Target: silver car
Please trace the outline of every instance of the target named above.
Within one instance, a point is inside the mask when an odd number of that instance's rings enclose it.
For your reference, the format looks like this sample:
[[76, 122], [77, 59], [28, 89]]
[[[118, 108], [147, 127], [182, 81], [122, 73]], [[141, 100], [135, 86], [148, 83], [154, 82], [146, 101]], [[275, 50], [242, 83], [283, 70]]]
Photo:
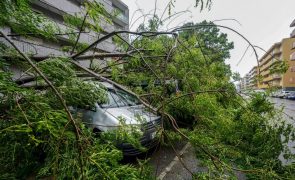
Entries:
[[[143, 135], [140, 140], [141, 144], [148, 149], [155, 146], [157, 144], [156, 135], [157, 131], [161, 124], [161, 117], [147, 111], [142, 103], [133, 95], [127, 92], [122, 90], [115, 87], [111, 84], [106, 82], [100, 82], [107, 90], [107, 102], [103, 104], [94, 103], [96, 104], [90, 109], [77, 109], [74, 111], [82, 113], [82, 119], [86, 125], [90, 128], [95, 132], [105, 132], [117, 129], [121, 124], [120, 120], [124, 118], [124, 123], [127, 125], [135, 125], [140, 126]], [[121, 143], [117, 146], [123, 150], [123, 154], [130, 156], [141, 154], [142, 152], [128, 143]], [[144, 121], [139, 121], [138, 117], [139, 118]]]

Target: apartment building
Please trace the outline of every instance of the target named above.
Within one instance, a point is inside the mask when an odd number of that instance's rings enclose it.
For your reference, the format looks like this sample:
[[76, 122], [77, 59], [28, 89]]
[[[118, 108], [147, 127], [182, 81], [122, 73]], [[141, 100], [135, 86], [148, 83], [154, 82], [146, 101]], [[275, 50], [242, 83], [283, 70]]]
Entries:
[[250, 82], [250, 78], [249, 74], [247, 74], [241, 79], [240, 84], [240, 89], [243, 90], [248, 90], [249, 88]]
[[[259, 63], [259, 67], [261, 80], [260, 80], [258, 85], [259, 89], [266, 89], [271, 87], [275, 87], [280, 88], [284, 90], [288, 90], [293, 91], [295, 90], [295, 38], [285, 38], [280, 42], [276, 43], [260, 58]], [[289, 67], [286, 73], [282, 74], [275, 73], [271, 72], [271, 68], [279, 61], [285, 61], [288, 65]]]
[[258, 89], [258, 80], [257, 82], [258, 74], [258, 68], [259, 67], [255, 66], [249, 71], [248, 76], [249, 80], [247, 81], [249, 82], [248, 85], [248, 89], [252, 89], [253, 90]]
[[[85, 10], [83, 10], [83, 4], [84, 0], [36, 0], [32, 2], [32, 9], [36, 12], [44, 14], [47, 17], [55, 22], [59, 27], [62, 30], [69, 28], [64, 22], [64, 16], [66, 15], [85, 14]], [[129, 30], [129, 11], [128, 6], [119, 0], [95, 0], [102, 4], [106, 10], [110, 13], [116, 11], [118, 15], [112, 18], [112, 23], [108, 23], [102, 20], [101, 22], [101, 26], [103, 30], [99, 35], [93, 32], [81, 33], [79, 41], [81, 43], [85, 43], [90, 44], [96, 40], [100, 37], [115, 30]], [[69, 35], [57, 35], [57, 41], [51, 41], [36, 37], [27, 38], [20, 36], [14, 36], [10, 37], [13, 42], [25, 53], [29, 53], [35, 56], [58, 55], [63, 55], [68, 53], [62, 51], [62, 47], [70, 44]], [[114, 52], [118, 50], [111, 37], [105, 41], [99, 44], [93, 49], [87, 53], [100, 52]], [[79, 61], [83, 66], [88, 67], [90, 66], [90, 60]], [[6, 34], [14, 34], [11, 29], [7, 27], [3, 29]], [[97, 63], [102, 63], [106, 64], [107, 60], [97, 59]], [[16, 79], [23, 72], [19, 72], [14, 74]], [[4, 39], [0, 37], [0, 41], [5, 43], [9, 45]], [[75, 29], [75, 33], [79, 31], [79, 29]], [[128, 40], [128, 35], [124, 37]]]
[[291, 22], [290, 27], [293, 27], [294, 28], [290, 35], [291, 39], [293, 37], [294, 39], [295, 35], [295, 18], [292, 23]]

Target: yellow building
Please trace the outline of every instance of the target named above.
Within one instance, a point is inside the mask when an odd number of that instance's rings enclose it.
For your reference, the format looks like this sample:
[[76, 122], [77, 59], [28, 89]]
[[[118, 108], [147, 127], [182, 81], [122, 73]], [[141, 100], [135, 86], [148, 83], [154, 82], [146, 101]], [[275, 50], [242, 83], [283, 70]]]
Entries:
[[[259, 79], [259, 83], [258, 85], [259, 89], [266, 89], [272, 87], [276, 87], [280, 88], [284, 90], [295, 91], [295, 38], [286, 38], [281, 41], [282, 42], [276, 43], [265, 53], [259, 61], [259, 73], [260, 71]], [[282, 74], [277, 73], [273, 73], [271, 70], [278, 61], [285, 61], [288, 65], [289, 67], [286, 73]]]

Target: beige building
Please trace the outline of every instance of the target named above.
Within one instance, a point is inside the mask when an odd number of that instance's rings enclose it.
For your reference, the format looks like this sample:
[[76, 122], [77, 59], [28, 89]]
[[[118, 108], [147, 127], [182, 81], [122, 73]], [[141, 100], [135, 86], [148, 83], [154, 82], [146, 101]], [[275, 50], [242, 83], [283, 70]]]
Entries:
[[[259, 89], [267, 89], [271, 87], [275, 87], [280, 88], [284, 90], [290, 90], [295, 91], [295, 38], [285, 38], [280, 42], [276, 43], [260, 58], [259, 63], [259, 69], [260, 73], [259, 78], [259, 83], [258, 85]], [[288, 65], [289, 66], [287, 71], [283, 74], [271, 72], [271, 70], [278, 61], [285, 61]]]
[[253, 90], [258, 89], [258, 83], [257, 79], [258, 71], [258, 67], [256, 66], [254, 67], [249, 71], [248, 76], [249, 78], [248, 89], [252, 89]]

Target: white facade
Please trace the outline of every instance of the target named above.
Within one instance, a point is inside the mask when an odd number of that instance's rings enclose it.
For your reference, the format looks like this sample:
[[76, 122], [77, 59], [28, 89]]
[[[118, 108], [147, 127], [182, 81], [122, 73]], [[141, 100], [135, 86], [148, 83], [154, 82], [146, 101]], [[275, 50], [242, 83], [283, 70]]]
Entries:
[[[61, 30], [64, 30], [71, 27], [66, 26], [63, 20], [64, 15], [74, 15], [76, 12], [82, 15], [86, 13], [83, 10], [82, 4], [85, 0], [37, 0], [32, 2], [32, 9], [35, 11], [43, 14], [47, 17], [52, 20], [58, 25]], [[108, 12], [112, 13], [115, 9], [120, 12], [118, 16], [114, 17], [111, 24], [106, 22], [102, 20], [100, 25], [104, 31], [99, 34], [93, 32], [85, 33], [80, 34], [79, 43], [86, 43], [90, 44], [98, 39], [98, 37], [101, 37], [113, 31], [124, 30], [129, 30], [129, 12], [128, 7], [124, 3], [119, 0], [95, 0], [100, 3], [101, 3]], [[61, 55], [66, 55], [66, 52], [62, 51], [62, 47], [66, 45], [71, 45], [69, 41], [68, 35], [58, 35], [57, 37], [58, 41], [51, 41], [36, 37], [27, 38], [20, 36], [8, 36], [24, 53], [28, 53], [34, 56]], [[97, 45], [94, 51], [99, 52], [114, 52], [118, 50], [116, 46], [113, 42], [111, 37], [103, 42]], [[4, 28], [4, 32], [10, 35], [14, 33], [10, 28]], [[90, 61], [85, 60], [79, 62], [84, 66], [89, 66]], [[0, 37], [0, 41], [10, 46], [9, 43]], [[15, 74], [15, 79], [20, 78], [19, 75], [23, 73], [21, 72]], [[99, 60], [97, 63], [106, 63]], [[93, 50], [87, 53], [93, 54]], [[79, 32], [79, 29], [76, 29], [75, 32]]]
[[[42, 13], [57, 24], [62, 31], [68, 28], [63, 21], [63, 16], [67, 14], [72, 15], [79, 13], [83, 14], [83, 8], [81, 2], [83, 1], [71, 0], [40, 0], [36, 1], [33, 1], [32, 7], [34, 11]], [[98, 0], [98, 2], [102, 3], [107, 11], [111, 13], [116, 9], [120, 9], [121, 14], [117, 17], [113, 18], [113, 24], [110, 24], [103, 21], [100, 24], [104, 32], [100, 34], [97, 34], [93, 32], [87, 33], [82, 33], [80, 36], [79, 42], [89, 44], [93, 42], [100, 36], [100, 37], [115, 30], [128, 30], [129, 26], [129, 11], [127, 6], [119, 0]], [[48, 55], [59, 55], [63, 54], [61, 47], [67, 44], [68, 39], [68, 35], [58, 36], [59, 42], [50, 41], [41, 39], [36, 37], [28, 39], [21, 37], [13, 37], [12, 39], [15, 44], [22, 50], [26, 53], [30, 53], [41, 56]], [[116, 46], [112, 43], [112, 38], [110, 38], [105, 41], [97, 45], [97, 51], [112, 52], [116, 51]], [[8, 30], [8, 34], [14, 33]], [[76, 31], [79, 32], [78, 28]]]
[[240, 84], [240, 86], [241, 90], [245, 90], [249, 89], [250, 83], [250, 78], [249, 74], [247, 74], [241, 79]]

